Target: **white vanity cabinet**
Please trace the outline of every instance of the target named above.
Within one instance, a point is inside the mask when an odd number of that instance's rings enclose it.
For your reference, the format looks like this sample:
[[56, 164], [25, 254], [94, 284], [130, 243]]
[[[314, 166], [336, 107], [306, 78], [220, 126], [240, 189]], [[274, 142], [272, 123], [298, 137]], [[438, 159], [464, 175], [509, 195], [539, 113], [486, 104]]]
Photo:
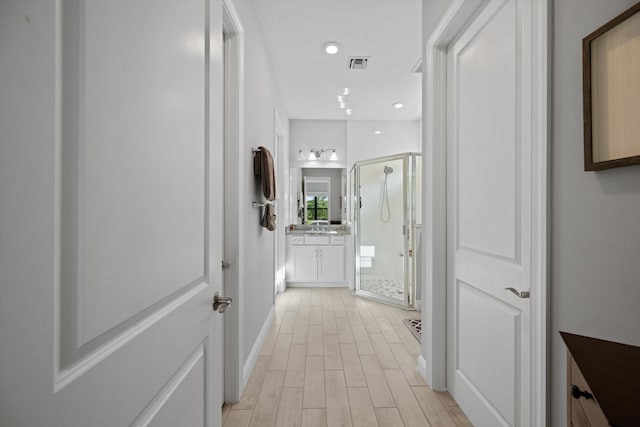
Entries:
[[345, 275], [345, 236], [321, 235], [316, 236], [310, 235], [288, 235], [286, 282], [299, 282], [301, 286], [319, 286], [323, 285], [338, 286], [346, 284]]

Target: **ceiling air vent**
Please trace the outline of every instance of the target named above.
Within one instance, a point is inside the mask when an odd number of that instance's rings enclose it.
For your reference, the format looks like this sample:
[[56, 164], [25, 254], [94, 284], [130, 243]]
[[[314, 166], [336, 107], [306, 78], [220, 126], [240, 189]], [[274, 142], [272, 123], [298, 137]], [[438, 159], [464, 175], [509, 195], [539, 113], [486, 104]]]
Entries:
[[355, 70], [365, 70], [367, 66], [368, 61], [369, 57], [350, 57], [349, 60], [348, 69]]

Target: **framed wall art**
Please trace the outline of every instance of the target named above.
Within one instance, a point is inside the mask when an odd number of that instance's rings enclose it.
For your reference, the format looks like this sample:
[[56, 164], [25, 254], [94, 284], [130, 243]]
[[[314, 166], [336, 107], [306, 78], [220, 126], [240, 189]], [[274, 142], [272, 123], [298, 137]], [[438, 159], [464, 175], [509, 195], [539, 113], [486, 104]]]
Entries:
[[583, 97], [584, 119], [584, 167], [586, 171], [595, 171], [630, 165], [640, 165], [640, 2], [584, 38], [583, 43]]

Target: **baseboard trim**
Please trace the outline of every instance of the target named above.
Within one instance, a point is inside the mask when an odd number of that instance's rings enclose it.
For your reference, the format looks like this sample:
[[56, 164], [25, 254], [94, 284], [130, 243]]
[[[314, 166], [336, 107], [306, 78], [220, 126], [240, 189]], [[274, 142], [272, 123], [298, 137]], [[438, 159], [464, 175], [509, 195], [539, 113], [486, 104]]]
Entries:
[[428, 384], [432, 384], [431, 383], [428, 378], [427, 371], [428, 373], [427, 367], [427, 363], [425, 359], [421, 354], [418, 358], [418, 371]]
[[343, 282], [287, 282], [286, 287], [288, 288], [293, 287], [316, 288], [330, 288], [343, 287], [348, 288], [350, 283], [347, 281]]
[[264, 323], [248, 357], [243, 367], [242, 384], [240, 395], [242, 395], [242, 393], [252, 372], [263, 345], [265, 339], [268, 333], [275, 316], [275, 305], [272, 305], [269, 313]]
[[416, 300], [415, 305], [416, 311], [422, 311], [422, 300]]

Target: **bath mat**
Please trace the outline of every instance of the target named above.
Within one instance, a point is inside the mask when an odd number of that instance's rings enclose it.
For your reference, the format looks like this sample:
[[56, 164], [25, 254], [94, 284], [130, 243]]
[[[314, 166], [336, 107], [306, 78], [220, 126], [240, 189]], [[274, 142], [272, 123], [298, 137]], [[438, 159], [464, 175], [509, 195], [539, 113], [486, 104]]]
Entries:
[[411, 331], [418, 341], [421, 342], [422, 332], [421, 327], [422, 329], [422, 321], [417, 319], [404, 319], [403, 321]]

